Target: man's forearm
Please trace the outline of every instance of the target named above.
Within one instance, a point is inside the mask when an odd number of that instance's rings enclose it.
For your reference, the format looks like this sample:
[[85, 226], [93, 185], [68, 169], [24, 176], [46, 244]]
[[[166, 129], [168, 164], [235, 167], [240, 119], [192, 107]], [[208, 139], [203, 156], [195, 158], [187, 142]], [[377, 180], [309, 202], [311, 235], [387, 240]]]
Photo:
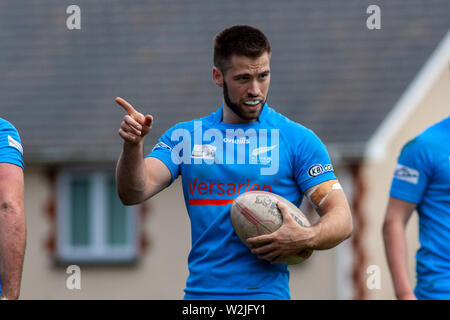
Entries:
[[123, 146], [123, 150], [119, 158], [116, 171], [116, 178], [119, 196], [123, 203], [127, 205], [130, 205], [139, 203], [145, 199], [146, 181], [146, 176], [145, 163], [143, 153], [143, 142], [135, 145], [124, 142]]
[[22, 272], [24, 255], [26, 243], [26, 231], [24, 210], [22, 205], [16, 205], [6, 202], [2, 202], [0, 209], [0, 272], [1, 292], [2, 298], [12, 299], [16, 299], [19, 297]]
[[352, 219], [350, 211], [347, 207], [336, 207], [321, 218], [318, 223], [311, 227], [315, 234], [315, 235], [311, 240], [311, 247], [316, 250], [324, 250], [332, 248], [351, 236], [353, 228]]
[[401, 221], [391, 221], [383, 225], [383, 235], [388, 263], [390, 269], [395, 291], [397, 298], [402, 299], [413, 295], [413, 291], [411, 287], [407, 265], [407, 248], [405, 232], [405, 228]]

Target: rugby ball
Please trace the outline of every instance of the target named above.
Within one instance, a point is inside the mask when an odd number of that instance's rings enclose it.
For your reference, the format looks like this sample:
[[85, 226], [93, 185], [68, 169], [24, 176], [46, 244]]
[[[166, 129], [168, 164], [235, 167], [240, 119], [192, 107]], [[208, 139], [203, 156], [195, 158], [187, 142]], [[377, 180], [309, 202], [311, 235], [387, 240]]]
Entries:
[[[241, 194], [233, 203], [230, 212], [231, 222], [237, 235], [244, 244], [250, 248], [250, 246], [246, 241], [248, 238], [271, 233], [281, 227], [283, 220], [282, 215], [277, 206], [277, 202], [280, 201], [286, 204], [292, 217], [303, 227], [310, 227], [311, 223], [303, 213], [292, 203], [286, 199], [273, 193], [261, 191], [251, 191]], [[313, 251], [305, 249], [295, 255], [290, 256], [281, 262], [290, 265], [301, 263], [310, 257]]]

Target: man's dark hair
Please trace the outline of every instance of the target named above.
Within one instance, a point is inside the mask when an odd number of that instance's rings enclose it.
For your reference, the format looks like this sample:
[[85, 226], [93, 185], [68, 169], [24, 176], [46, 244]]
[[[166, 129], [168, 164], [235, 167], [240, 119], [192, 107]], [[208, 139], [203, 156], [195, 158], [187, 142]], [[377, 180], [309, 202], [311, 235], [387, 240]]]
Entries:
[[271, 51], [270, 44], [266, 36], [259, 29], [246, 25], [236, 25], [222, 31], [215, 36], [214, 41], [214, 65], [224, 73], [230, 66], [230, 60], [232, 55], [243, 56], [253, 58], [257, 58], [266, 52], [270, 55]]

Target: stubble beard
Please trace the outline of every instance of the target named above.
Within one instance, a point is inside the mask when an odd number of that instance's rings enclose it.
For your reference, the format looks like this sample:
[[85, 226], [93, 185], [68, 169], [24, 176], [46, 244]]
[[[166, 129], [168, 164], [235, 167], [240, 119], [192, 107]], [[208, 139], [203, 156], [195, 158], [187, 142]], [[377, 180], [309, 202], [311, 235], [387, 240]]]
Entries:
[[227, 106], [239, 117], [243, 120], [248, 121], [257, 120], [262, 111], [267, 100], [267, 96], [266, 98], [262, 103], [262, 105], [257, 115], [253, 116], [249, 116], [245, 114], [243, 110], [236, 104], [232, 102], [230, 98], [229, 99], [228, 87], [225, 81], [223, 81], [223, 92], [224, 100]]

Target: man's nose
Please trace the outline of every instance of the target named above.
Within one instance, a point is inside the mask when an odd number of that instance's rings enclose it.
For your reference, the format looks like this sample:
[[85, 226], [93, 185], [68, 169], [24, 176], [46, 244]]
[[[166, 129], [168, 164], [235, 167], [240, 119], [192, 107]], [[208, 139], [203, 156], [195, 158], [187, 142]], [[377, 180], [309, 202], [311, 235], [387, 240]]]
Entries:
[[249, 85], [248, 90], [247, 88], [247, 93], [249, 97], [256, 97], [260, 96], [261, 91], [259, 87], [259, 85], [257, 81], [252, 81]]

